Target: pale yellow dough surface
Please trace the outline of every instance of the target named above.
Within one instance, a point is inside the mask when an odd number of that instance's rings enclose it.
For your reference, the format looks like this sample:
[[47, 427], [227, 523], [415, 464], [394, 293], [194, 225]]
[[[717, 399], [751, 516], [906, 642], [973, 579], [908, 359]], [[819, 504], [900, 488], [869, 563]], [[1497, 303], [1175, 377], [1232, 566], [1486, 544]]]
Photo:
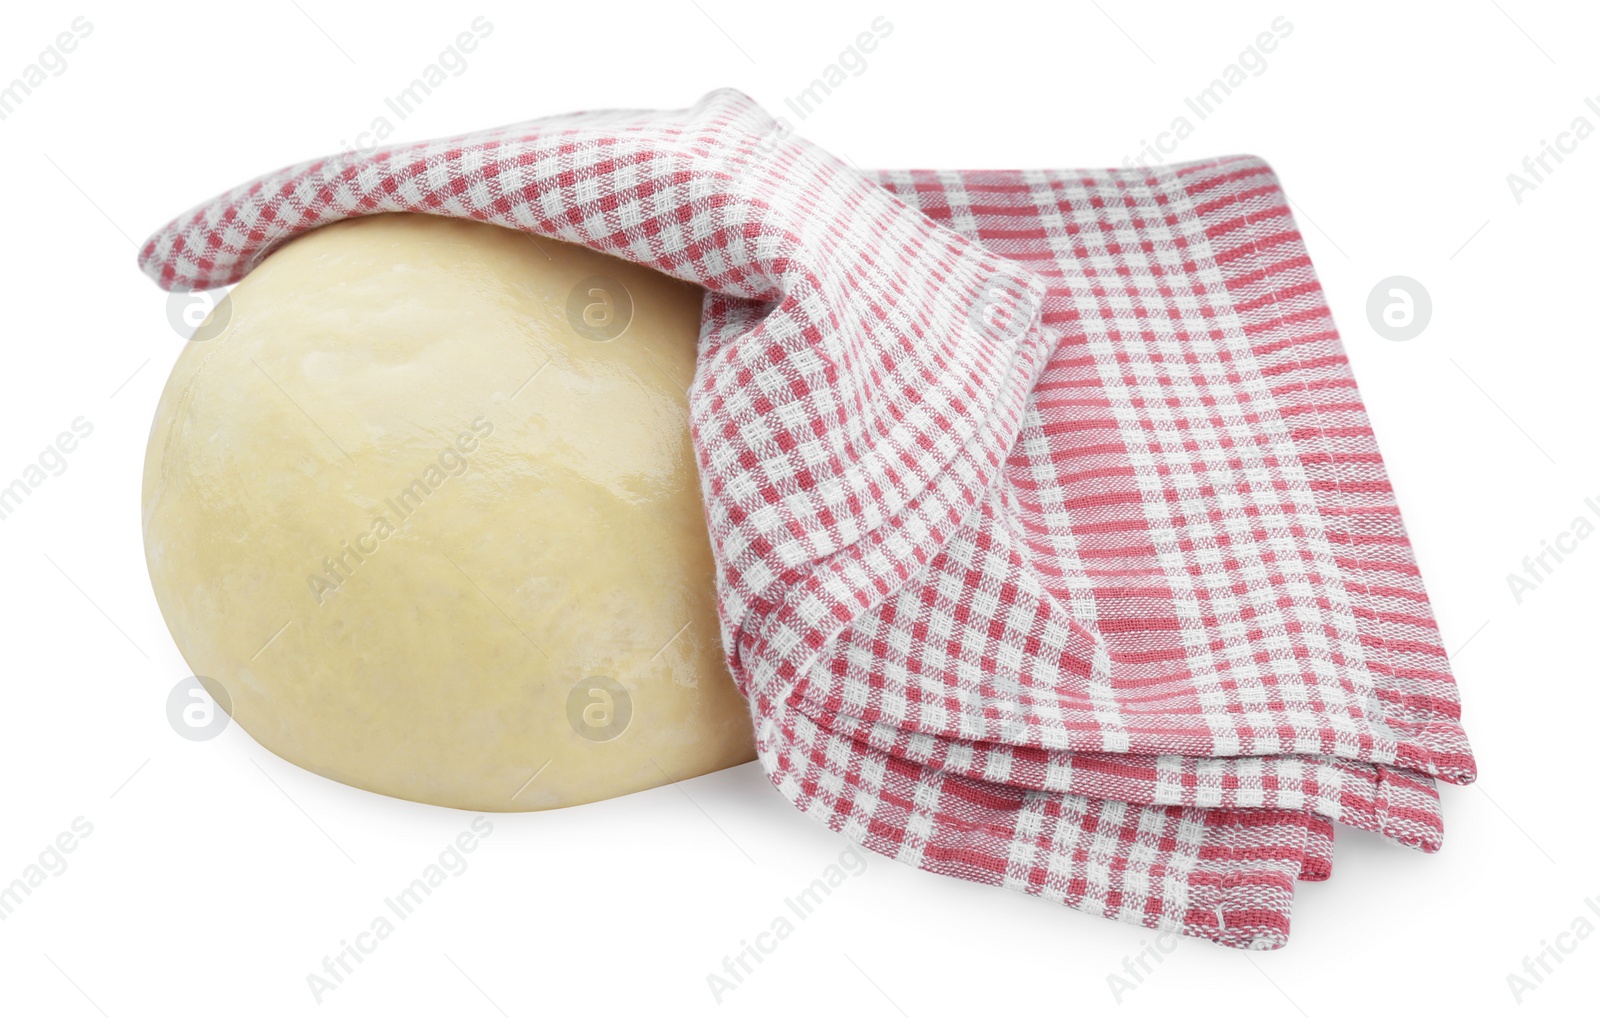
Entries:
[[474, 810], [537, 810], [605, 799], [754, 759], [749, 712], [721, 661], [711, 559], [686, 417], [702, 293], [697, 287], [584, 249], [483, 224], [418, 215], [379, 215], [319, 228], [276, 251], [234, 288], [221, 334], [185, 348], [162, 395], [149, 444], [142, 492], [147, 561], [163, 615], [190, 668], [224, 687], [236, 722], [277, 755], [343, 783], [406, 799]]

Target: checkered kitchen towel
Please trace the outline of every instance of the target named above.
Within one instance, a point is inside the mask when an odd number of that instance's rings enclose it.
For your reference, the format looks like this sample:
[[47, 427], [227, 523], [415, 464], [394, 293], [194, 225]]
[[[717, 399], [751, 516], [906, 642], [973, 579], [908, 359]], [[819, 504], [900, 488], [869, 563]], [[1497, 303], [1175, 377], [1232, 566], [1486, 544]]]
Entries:
[[930, 871], [1014, 888], [1098, 914], [1246, 948], [1282, 946], [1295, 880], [1328, 877], [1334, 820], [1431, 852], [1443, 832], [1435, 781], [1468, 782], [1475, 773], [1448, 664], [1360, 398], [1298, 232], [1271, 169], [1248, 156], [1130, 171], [859, 172], [782, 130], [747, 96], [719, 90], [684, 112], [589, 112], [289, 167], [232, 190], [171, 223], [143, 246], [140, 265], [166, 289], [233, 283], [282, 241], [337, 219], [395, 210], [464, 217], [586, 245], [700, 284], [708, 290], [690, 417], [718, 576], [722, 634], [731, 671], [752, 704], [760, 760], [776, 787], [800, 809], [872, 850]]

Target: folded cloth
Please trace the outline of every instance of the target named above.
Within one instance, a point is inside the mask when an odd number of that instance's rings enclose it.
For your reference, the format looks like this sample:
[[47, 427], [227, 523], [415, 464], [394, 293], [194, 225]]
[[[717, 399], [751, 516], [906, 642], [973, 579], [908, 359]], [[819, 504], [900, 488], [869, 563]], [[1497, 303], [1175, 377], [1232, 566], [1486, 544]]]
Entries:
[[859, 172], [782, 129], [745, 95], [719, 90], [684, 112], [589, 112], [291, 166], [229, 191], [172, 222], [143, 245], [140, 266], [167, 289], [233, 283], [281, 242], [336, 219], [395, 210], [464, 217], [582, 244], [703, 285], [707, 291], [691, 409], [729, 669], [752, 705], [760, 764], [794, 805], [869, 849], [930, 871], [1018, 889], [1097, 914], [1245, 948], [1284, 944], [1294, 881], [1329, 876], [1334, 819], [1431, 852], [1443, 835], [1435, 779], [1464, 783], [1475, 775], [1455, 685], [1360, 397], [1285, 198], [1266, 164], [1243, 156], [1148, 170]]

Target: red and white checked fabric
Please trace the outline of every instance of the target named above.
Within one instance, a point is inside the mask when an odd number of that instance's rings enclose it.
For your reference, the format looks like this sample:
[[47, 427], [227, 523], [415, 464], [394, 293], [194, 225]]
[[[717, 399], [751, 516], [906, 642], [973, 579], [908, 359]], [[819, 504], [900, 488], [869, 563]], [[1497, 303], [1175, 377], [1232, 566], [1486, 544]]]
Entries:
[[698, 369], [689, 395], [728, 664], [752, 706], [760, 763], [796, 807], [870, 849], [930, 871], [1016, 888], [1086, 911], [1244, 948], [1284, 944], [1294, 882], [1329, 876], [1334, 820], [1431, 852], [1443, 835], [1435, 780], [1469, 782], [1475, 773], [1447, 660], [1356, 385], [1284, 196], [1266, 164], [1244, 156], [1152, 170], [861, 173], [781, 129], [747, 96], [719, 90], [686, 111], [595, 111], [291, 166], [228, 192], [170, 223], [142, 247], [140, 265], [166, 289], [231, 284], [285, 240], [339, 219], [394, 210], [462, 217], [580, 243], [706, 287]]

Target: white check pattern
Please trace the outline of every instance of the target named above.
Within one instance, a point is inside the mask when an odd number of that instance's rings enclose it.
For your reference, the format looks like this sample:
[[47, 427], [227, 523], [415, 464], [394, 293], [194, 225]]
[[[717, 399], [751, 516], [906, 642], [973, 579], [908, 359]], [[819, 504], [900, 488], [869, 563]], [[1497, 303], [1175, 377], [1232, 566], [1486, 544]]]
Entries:
[[691, 403], [729, 667], [753, 706], [760, 760], [778, 789], [801, 809], [870, 849], [927, 870], [1016, 888], [1098, 914], [1249, 948], [1284, 943], [1294, 881], [1329, 876], [1334, 819], [1431, 852], [1443, 834], [1434, 779], [1463, 782], [1474, 776], [1453, 682], [1360, 399], [1283, 195], [1265, 164], [1243, 157], [1145, 171], [858, 172], [779, 129], [748, 97], [722, 90], [687, 111], [586, 113], [286, 168], [231, 191], [176, 220], [145, 244], [140, 264], [166, 288], [232, 283], [286, 239], [340, 218], [396, 210], [460, 216], [584, 244], [701, 284], [709, 291]]

